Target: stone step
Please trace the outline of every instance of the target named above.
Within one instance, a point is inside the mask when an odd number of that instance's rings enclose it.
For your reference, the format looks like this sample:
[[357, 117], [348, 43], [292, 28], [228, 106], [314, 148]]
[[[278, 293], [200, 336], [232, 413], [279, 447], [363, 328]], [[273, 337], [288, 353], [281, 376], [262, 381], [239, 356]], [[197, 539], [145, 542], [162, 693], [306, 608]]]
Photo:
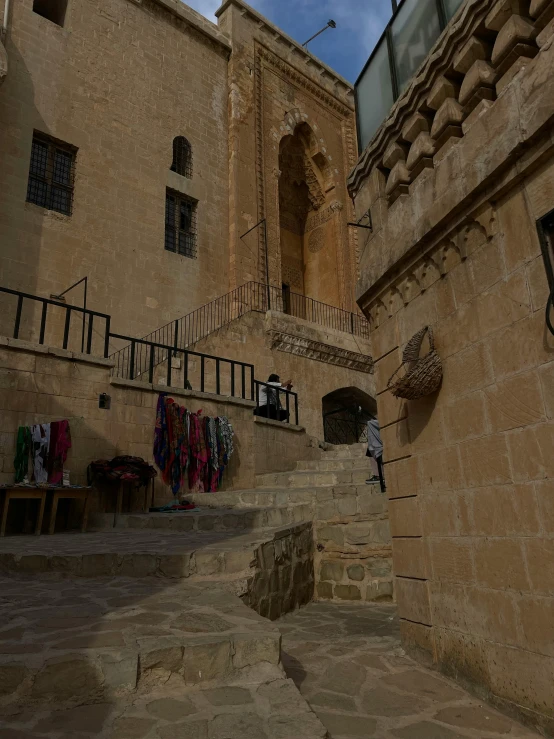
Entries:
[[322, 452], [321, 457], [324, 459], [346, 459], [362, 457], [364, 456], [367, 448], [367, 443], [363, 442], [350, 445], [336, 445]]
[[339, 459], [328, 459], [324, 457], [320, 460], [316, 460], [300, 461], [295, 464], [298, 471], [334, 471], [351, 470], [363, 468], [369, 473], [370, 467], [369, 459], [364, 454], [364, 458], [360, 457]]
[[278, 487], [304, 488], [309, 487], [318, 487], [355, 484], [363, 484], [368, 477], [369, 471], [369, 465], [365, 465], [349, 470], [344, 470], [320, 472], [314, 471], [299, 471], [261, 474], [256, 476], [256, 486], [259, 488]]
[[301, 694], [292, 680], [286, 678], [282, 668], [265, 663], [258, 673], [243, 676], [242, 672], [211, 685], [183, 686], [176, 678], [163, 685], [154, 685], [146, 692], [116, 698], [109, 702], [81, 705], [60, 710], [56, 705], [35, 706], [33, 711], [0, 718], [0, 736], [12, 739], [46, 739], [50, 736], [76, 737], [93, 736], [99, 739], [205, 739], [211, 737], [234, 739], [288, 738], [301, 739], [323, 739], [328, 736], [327, 731]]
[[120, 576], [133, 577], [202, 578], [215, 575], [244, 577], [251, 572], [258, 547], [275, 536], [293, 532], [296, 525], [247, 533], [191, 532], [122, 529], [105, 532], [78, 534], [69, 533], [52, 536], [8, 537], [0, 540], [0, 573], [37, 573], [56, 572], [79, 577]]
[[280, 633], [275, 627], [236, 598], [220, 589], [154, 578], [147, 582], [134, 578], [61, 579], [51, 575], [39, 578], [19, 575], [15, 577], [0, 576], [2, 626], [0, 632], [0, 709], [3, 714], [16, 713], [17, 706], [35, 716], [39, 706], [67, 707], [89, 703], [102, 703], [132, 692], [163, 685], [172, 677], [183, 688], [235, 676], [245, 669], [267, 664], [277, 667], [280, 661]]
[[[202, 533], [209, 532], [224, 533], [260, 531], [309, 520], [311, 512], [308, 508], [272, 507], [270, 511], [265, 507], [256, 509], [255, 505], [248, 508], [232, 509], [236, 493], [208, 493], [206, 494], [187, 495], [187, 499], [196, 504], [202, 506], [202, 510], [170, 513], [124, 514], [118, 516], [116, 530], [125, 529], [158, 530], [170, 532], [189, 532]], [[113, 531], [113, 514], [95, 514], [90, 517], [89, 530]]]

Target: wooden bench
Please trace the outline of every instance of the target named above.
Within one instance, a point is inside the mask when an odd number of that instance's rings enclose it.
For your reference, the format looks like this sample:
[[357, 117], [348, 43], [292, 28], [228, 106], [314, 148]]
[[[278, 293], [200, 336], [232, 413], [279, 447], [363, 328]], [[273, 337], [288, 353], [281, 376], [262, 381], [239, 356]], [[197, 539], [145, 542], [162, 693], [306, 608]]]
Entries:
[[40, 505], [35, 527], [35, 535], [41, 534], [48, 493], [52, 493], [52, 503], [48, 530], [49, 534], [54, 534], [58, 504], [60, 499], [74, 499], [83, 500], [84, 504], [81, 531], [85, 532], [87, 528], [91, 489], [90, 487], [56, 487], [45, 485], [30, 486], [20, 485], [14, 485], [0, 488], [0, 493], [4, 494], [4, 500], [2, 518], [0, 529], [0, 536], [5, 536], [9, 505], [12, 500], [40, 500]]

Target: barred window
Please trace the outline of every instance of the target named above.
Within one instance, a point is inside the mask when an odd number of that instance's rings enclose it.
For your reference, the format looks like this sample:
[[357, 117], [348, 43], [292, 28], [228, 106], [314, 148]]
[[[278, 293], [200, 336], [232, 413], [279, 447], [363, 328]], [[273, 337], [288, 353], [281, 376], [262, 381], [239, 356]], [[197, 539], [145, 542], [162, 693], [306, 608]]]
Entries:
[[174, 137], [173, 144], [173, 158], [170, 170], [175, 172], [188, 178], [192, 178], [193, 171], [192, 160], [192, 148], [190, 142], [183, 136]]
[[165, 239], [165, 249], [190, 258], [196, 258], [196, 215], [197, 201], [172, 191], [168, 190], [166, 194]]
[[66, 215], [71, 215], [73, 201], [74, 169], [76, 149], [67, 144], [58, 142], [42, 134], [35, 133], [33, 137], [30, 164], [27, 194], [27, 201], [46, 208], [57, 211]]

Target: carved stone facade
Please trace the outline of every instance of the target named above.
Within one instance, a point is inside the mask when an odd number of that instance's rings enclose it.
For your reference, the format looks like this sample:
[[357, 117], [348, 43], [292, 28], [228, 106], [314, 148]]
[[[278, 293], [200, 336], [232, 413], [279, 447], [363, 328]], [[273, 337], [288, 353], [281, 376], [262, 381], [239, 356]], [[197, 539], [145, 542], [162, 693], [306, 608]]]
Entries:
[[[353, 87], [241, 0], [226, 0], [219, 9], [217, 26], [176, 0], [101, 0], [71, 0], [61, 25], [33, 11], [32, 1], [11, 3], [8, 33], [4, 42], [11, 71], [0, 43], [0, 104], [0, 286], [48, 297], [88, 276], [88, 307], [111, 315], [112, 332], [140, 338], [251, 281], [266, 283], [266, 252], [269, 257], [269, 283], [280, 290], [284, 284], [300, 320], [315, 314], [305, 296], [332, 307], [356, 311], [355, 284], [357, 273], [356, 230], [346, 227], [355, 214], [346, 189], [346, 175], [356, 161]], [[339, 365], [313, 363], [320, 378], [316, 383], [307, 360], [291, 366], [292, 357], [250, 337], [234, 324], [248, 322], [230, 308], [223, 323], [242, 337], [231, 356], [254, 364], [258, 379], [267, 379], [266, 368], [284, 374], [290, 370], [302, 399], [302, 420], [314, 435], [323, 436], [322, 395], [353, 384], [372, 396], [372, 378]], [[34, 132], [50, 138], [52, 147], [65, 143], [76, 156], [72, 214], [26, 202]], [[195, 258], [164, 248], [167, 191], [196, 205]], [[190, 177], [171, 170], [174, 138], [186, 137], [193, 151]], [[0, 336], [12, 333], [17, 300], [0, 293]], [[209, 337], [210, 353], [226, 358], [230, 351], [218, 324]], [[264, 310], [265, 289], [244, 289], [249, 308]], [[327, 321], [348, 333], [350, 315], [336, 310], [337, 322]], [[67, 294], [68, 303], [82, 306], [82, 286]], [[241, 237], [264, 218], [267, 226], [267, 253], [263, 224]], [[278, 296], [271, 307], [291, 311]], [[121, 349], [123, 342], [113, 341], [109, 353]], [[47, 333], [56, 329], [49, 312]], [[329, 343], [342, 343], [336, 331]], [[30, 323], [24, 311], [22, 330]], [[320, 320], [322, 336], [330, 334]]]
[[[360, 159], [348, 181], [359, 217], [370, 209], [374, 230], [363, 239], [357, 301], [372, 325], [372, 344], [389, 495], [396, 588], [404, 642], [419, 655], [483, 690], [497, 703], [512, 710], [550, 736], [554, 725], [554, 653], [552, 649], [552, 618], [554, 583], [552, 496], [554, 492], [554, 338], [544, 324], [549, 287], [536, 223], [554, 208], [554, 3], [550, 0], [466, 0]], [[432, 325], [445, 372], [439, 392], [416, 401], [399, 400], [386, 390], [388, 379], [401, 363], [402, 351], [410, 337], [425, 325]]]

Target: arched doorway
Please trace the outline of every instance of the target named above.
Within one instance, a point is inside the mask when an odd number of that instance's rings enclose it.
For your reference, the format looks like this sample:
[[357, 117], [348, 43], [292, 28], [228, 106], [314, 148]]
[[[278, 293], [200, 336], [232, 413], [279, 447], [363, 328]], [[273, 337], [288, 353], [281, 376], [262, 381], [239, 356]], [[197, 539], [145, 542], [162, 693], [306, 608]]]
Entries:
[[346, 387], [335, 390], [322, 398], [322, 407], [324, 427], [324, 439], [327, 443], [336, 444], [353, 444], [367, 441], [367, 421], [377, 416], [377, 405], [375, 399], [357, 387]]
[[281, 278], [284, 297], [284, 310], [299, 315], [298, 308], [302, 303], [295, 295], [306, 296], [333, 305], [340, 306], [337, 254], [337, 238], [332, 195], [334, 188], [330, 167], [319, 147], [316, 137], [308, 124], [304, 122], [297, 125], [292, 135], [285, 136], [280, 142], [279, 153], [279, 209]]

